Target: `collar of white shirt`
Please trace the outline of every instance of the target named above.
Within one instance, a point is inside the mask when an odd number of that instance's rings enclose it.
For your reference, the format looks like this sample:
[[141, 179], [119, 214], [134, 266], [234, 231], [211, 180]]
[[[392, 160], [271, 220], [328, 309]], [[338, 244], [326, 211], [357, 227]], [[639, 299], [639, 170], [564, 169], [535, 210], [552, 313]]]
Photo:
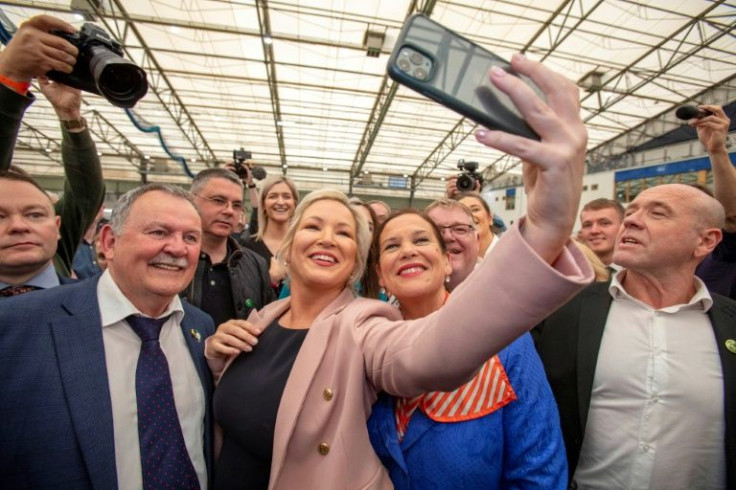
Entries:
[[[134, 314], [143, 315], [130, 301], [123, 293], [113, 279], [109, 271], [107, 269], [102, 275], [99, 281], [97, 290], [99, 302], [102, 326], [107, 327], [122, 321], [127, 317]], [[178, 296], [175, 296], [166, 309], [158, 318], [164, 317], [172, 314], [178, 326], [184, 315], [183, 307]]]
[[[683, 309], [701, 309], [706, 312], [712, 307], [713, 301], [705, 285], [700, 278], [694, 275], [694, 280], [696, 289], [695, 293], [687, 304], [675, 305], [660, 309], [661, 311], [673, 313]], [[609, 288], [609, 292], [614, 300], [627, 299], [645, 307], [648, 309], [652, 309], [651, 307], [628, 294], [621, 283], [626, 273], [626, 269], [620, 269], [612, 278]]]

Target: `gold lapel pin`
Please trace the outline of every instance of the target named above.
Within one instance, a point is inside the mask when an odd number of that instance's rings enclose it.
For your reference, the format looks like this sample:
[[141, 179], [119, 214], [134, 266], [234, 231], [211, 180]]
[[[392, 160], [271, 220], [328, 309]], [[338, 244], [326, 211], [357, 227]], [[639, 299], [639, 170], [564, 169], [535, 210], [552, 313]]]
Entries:
[[198, 343], [201, 343], [201, 336], [198, 330], [194, 329], [191, 329], [190, 332], [190, 336], [191, 334], [192, 338], [196, 339]]

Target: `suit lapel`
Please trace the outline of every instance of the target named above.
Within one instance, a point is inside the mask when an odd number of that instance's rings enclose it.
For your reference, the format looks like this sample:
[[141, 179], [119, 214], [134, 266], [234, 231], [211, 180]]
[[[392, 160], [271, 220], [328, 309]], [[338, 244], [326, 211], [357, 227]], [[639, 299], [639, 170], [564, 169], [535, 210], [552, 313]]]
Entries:
[[206, 395], [211, 392], [212, 376], [207, 368], [204, 356], [204, 344], [206, 332], [202, 330], [203, 325], [198, 325], [191, 319], [191, 315], [189, 314], [190, 306], [182, 301], [185, 314], [180, 325], [181, 329], [198, 374]]
[[601, 341], [612, 299], [608, 291], [609, 283], [596, 283], [582, 293], [580, 299], [580, 314], [578, 322], [577, 371], [578, 414], [579, 412], [581, 432], [585, 430], [594, 377]]
[[213, 430], [214, 424], [212, 414], [212, 400], [214, 388], [214, 382], [204, 357], [204, 343], [207, 333], [193, 318], [190, 305], [183, 301], [182, 305], [185, 313], [180, 325], [181, 330], [201, 382], [205, 398], [205, 407], [204, 453], [209, 481], [211, 485], [214, 469]]
[[712, 295], [714, 302], [713, 307], [708, 311], [717, 344], [722, 367], [724, 386], [724, 416], [726, 428], [725, 441], [727, 476], [727, 488], [733, 488], [736, 483], [736, 368], [736, 354], [726, 347], [727, 341], [736, 342], [736, 307], [732, 301], [726, 301], [721, 296]]
[[70, 315], [60, 315], [52, 321], [51, 326], [59, 368], [70, 414], [82, 455], [93, 487], [101, 489], [117, 488], [112, 411], [99, 310], [96, 292], [97, 280], [91, 280], [75, 285], [63, 286], [76, 289], [78, 294], [70, 295], [64, 306]]
[[287, 448], [294, 431], [296, 422], [310, 387], [327, 348], [329, 339], [337, 319], [329, 318], [341, 310], [340, 306], [344, 306], [355, 297], [346, 289], [316, 318], [307, 335], [290, 372], [279, 407], [276, 423], [276, 430], [274, 435], [273, 456], [269, 488], [274, 487], [284, 463]]

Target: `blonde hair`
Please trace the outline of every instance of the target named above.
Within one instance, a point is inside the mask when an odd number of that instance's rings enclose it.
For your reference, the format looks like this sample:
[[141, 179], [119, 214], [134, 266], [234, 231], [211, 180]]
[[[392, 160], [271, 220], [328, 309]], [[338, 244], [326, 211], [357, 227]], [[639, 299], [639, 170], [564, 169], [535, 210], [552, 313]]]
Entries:
[[605, 282], [609, 280], [611, 274], [608, 268], [600, 259], [591, 248], [581, 241], [574, 237], [573, 240], [581, 251], [582, 251], [593, 270], [595, 274], [595, 282]]
[[314, 191], [307, 195], [297, 207], [294, 213], [291, 224], [281, 244], [276, 257], [281, 266], [288, 272], [287, 262], [296, 232], [307, 209], [316, 202], [323, 200], [333, 200], [343, 205], [351, 214], [356, 224], [356, 236], [357, 254], [353, 270], [347, 284], [354, 289], [355, 285], [362, 276], [364, 271], [371, 242], [371, 233], [366, 219], [350, 203], [346, 195], [340, 191], [328, 189]]
[[265, 208], [265, 203], [266, 197], [271, 189], [276, 185], [280, 183], [284, 183], [289, 187], [293, 197], [295, 206], [299, 203], [299, 194], [295, 183], [287, 177], [282, 175], [276, 175], [274, 176], [269, 176], [264, 182], [260, 191], [258, 203], [258, 229], [255, 235], [255, 240], [262, 240], [265, 232], [268, 226], [268, 217]]

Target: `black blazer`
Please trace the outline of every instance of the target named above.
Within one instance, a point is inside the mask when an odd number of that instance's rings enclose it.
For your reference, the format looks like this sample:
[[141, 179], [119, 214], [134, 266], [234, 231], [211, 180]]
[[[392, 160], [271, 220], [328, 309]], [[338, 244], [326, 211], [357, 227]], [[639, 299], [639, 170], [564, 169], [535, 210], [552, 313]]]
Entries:
[[[535, 343], [558, 405], [569, 466], [570, 481], [577, 465], [584, 435], [598, 354], [612, 298], [608, 290], [610, 283], [593, 283], [534, 329]], [[736, 340], [736, 301], [711, 293], [714, 303], [708, 313], [715, 335], [723, 370], [726, 432], [724, 436], [728, 488], [736, 488], [736, 354], [729, 351], [725, 344], [728, 339]]]

